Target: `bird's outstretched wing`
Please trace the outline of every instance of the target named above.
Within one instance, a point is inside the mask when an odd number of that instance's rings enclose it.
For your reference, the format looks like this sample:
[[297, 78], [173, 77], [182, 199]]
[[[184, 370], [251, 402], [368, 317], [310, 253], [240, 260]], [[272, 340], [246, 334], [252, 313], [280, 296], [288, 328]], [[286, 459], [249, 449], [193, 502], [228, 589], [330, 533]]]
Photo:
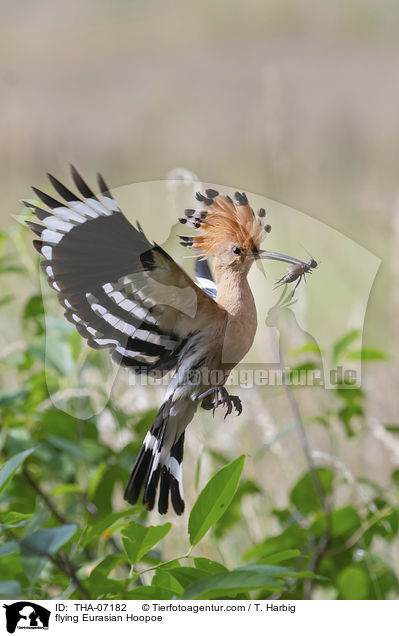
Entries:
[[35, 188], [34, 192], [51, 211], [47, 211], [25, 201], [42, 224], [27, 222], [32, 231], [40, 237], [34, 241], [35, 248], [46, 258], [41, 264], [50, 285], [58, 292], [58, 299], [65, 308], [65, 316], [94, 349], [110, 349], [113, 361], [139, 373], [164, 373], [174, 368], [181, 350], [188, 338], [218, 313], [224, 312], [205, 291], [201, 290], [161, 247], [148, 241], [140, 226], [134, 227], [123, 214], [100, 175], [98, 179], [101, 199], [97, 197], [72, 166], [72, 176], [80, 196], [73, 193], [49, 174], [51, 183], [63, 202], [57, 200]]

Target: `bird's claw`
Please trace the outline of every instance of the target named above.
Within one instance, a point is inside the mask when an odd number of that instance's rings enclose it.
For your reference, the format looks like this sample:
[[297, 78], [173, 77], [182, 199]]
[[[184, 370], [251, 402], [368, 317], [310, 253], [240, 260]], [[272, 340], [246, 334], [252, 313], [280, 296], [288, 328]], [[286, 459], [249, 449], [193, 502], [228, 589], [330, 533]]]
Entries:
[[238, 396], [230, 395], [229, 398], [237, 412], [237, 416], [241, 415], [242, 411], [242, 404], [240, 399]]
[[215, 391], [213, 410], [213, 416], [215, 411], [218, 406], [226, 406], [226, 411], [224, 419], [231, 414], [234, 406], [238, 416], [242, 413], [242, 404], [240, 399], [238, 396], [230, 395], [224, 387], [218, 387]]

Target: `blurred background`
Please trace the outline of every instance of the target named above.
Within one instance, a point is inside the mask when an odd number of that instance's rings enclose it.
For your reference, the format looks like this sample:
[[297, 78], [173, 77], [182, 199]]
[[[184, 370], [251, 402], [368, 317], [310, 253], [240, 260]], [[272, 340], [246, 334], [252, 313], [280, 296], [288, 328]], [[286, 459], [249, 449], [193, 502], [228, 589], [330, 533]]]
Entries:
[[[368, 301], [362, 347], [385, 355], [370, 355], [362, 369], [362, 413], [351, 413], [352, 436], [337, 417], [329, 428], [312, 419], [328, 410], [329, 397], [320, 390], [298, 396], [306, 420], [310, 443], [319, 464], [338, 467], [353, 479], [373, 479], [377, 486], [397, 497], [391, 476], [399, 466], [398, 410], [399, 306], [399, 189], [398, 185], [399, 113], [399, 6], [395, 1], [352, 0], [342, 3], [284, 0], [229, 2], [94, 0], [40, 0], [36, 2], [0, 3], [0, 156], [1, 228], [14, 236], [11, 251], [15, 262], [23, 262], [29, 270], [29, 277], [10, 272], [0, 280], [2, 297], [12, 296], [1, 308], [0, 347], [5, 366], [2, 391], [16, 390], [22, 381], [13, 358], [27, 334], [21, 317], [32, 294], [40, 294], [38, 269], [27, 233], [22, 235], [12, 217], [21, 213], [20, 199], [30, 197], [30, 184], [45, 188], [46, 171], [68, 182], [68, 163], [74, 163], [90, 183], [99, 170], [113, 189], [132, 183], [165, 179], [171, 169], [182, 166], [204, 182], [220, 184], [262, 195], [324, 222], [382, 260]], [[307, 467], [283, 393], [269, 399], [261, 388], [241, 392], [247, 416], [222, 423], [222, 414], [214, 420], [200, 414], [188, 436], [186, 466], [203, 458], [201, 485], [210, 473], [212, 455], [203, 452], [209, 445], [231, 457], [248, 452], [247, 475], [260, 477], [264, 496], [248, 503], [245, 513], [251, 520], [251, 539], [260, 541], [266, 532], [277, 531], [268, 511], [275, 506], [286, 506], [288, 489]], [[130, 388], [122, 377], [115, 394], [127, 412], [156, 407], [163, 394], [161, 389]], [[129, 432], [114, 429], [108, 412], [100, 421], [105, 439], [121, 447], [129, 440]], [[351, 479], [336, 495], [341, 503], [365, 500]], [[399, 564], [398, 546], [376, 546], [392, 564]], [[330, 313], [339, 312], [341, 297], [325, 294]], [[159, 211], [149, 212], [145, 222], [146, 231], [156, 230]], [[228, 562], [234, 563], [234, 549], [243, 539], [239, 533], [228, 545]], [[179, 534], [167, 538], [166, 557], [174, 556]], [[342, 253], [328, 253], [328, 267], [340, 269]], [[197, 487], [186, 469], [188, 502]], [[112, 374], [102, 355], [102, 377]], [[47, 291], [53, 312], [58, 311], [51, 293]]]

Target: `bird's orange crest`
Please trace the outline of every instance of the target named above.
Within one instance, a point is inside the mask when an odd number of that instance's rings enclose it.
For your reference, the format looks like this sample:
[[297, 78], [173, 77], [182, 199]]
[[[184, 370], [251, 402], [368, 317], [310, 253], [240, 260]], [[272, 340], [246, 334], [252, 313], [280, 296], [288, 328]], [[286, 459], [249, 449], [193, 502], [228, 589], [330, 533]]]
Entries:
[[197, 192], [196, 197], [201, 205], [201, 209], [186, 209], [184, 218], [178, 219], [182, 223], [199, 230], [198, 235], [190, 236], [180, 236], [183, 245], [197, 249], [201, 257], [216, 256], [227, 243], [235, 243], [238, 248], [247, 252], [253, 252], [258, 250], [263, 239], [271, 229], [270, 225], [265, 223], [265, 210], [262, 208], [255, 214], [249, 203], [245, 193], [236, 192], [233, 200], [230, 196], [222, 194], [212, 189], [207, 189], [204, 194]]

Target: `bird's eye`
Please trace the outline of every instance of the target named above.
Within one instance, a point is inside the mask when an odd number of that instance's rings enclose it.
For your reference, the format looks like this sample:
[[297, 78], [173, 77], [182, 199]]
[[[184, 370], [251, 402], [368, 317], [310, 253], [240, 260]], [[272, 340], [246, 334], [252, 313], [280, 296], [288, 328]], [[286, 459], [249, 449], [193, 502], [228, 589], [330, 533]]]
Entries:
[[234, 255], [240, 255], [241, 253], [241, 249], [238, 247], [234, 247], [232, 251]]

